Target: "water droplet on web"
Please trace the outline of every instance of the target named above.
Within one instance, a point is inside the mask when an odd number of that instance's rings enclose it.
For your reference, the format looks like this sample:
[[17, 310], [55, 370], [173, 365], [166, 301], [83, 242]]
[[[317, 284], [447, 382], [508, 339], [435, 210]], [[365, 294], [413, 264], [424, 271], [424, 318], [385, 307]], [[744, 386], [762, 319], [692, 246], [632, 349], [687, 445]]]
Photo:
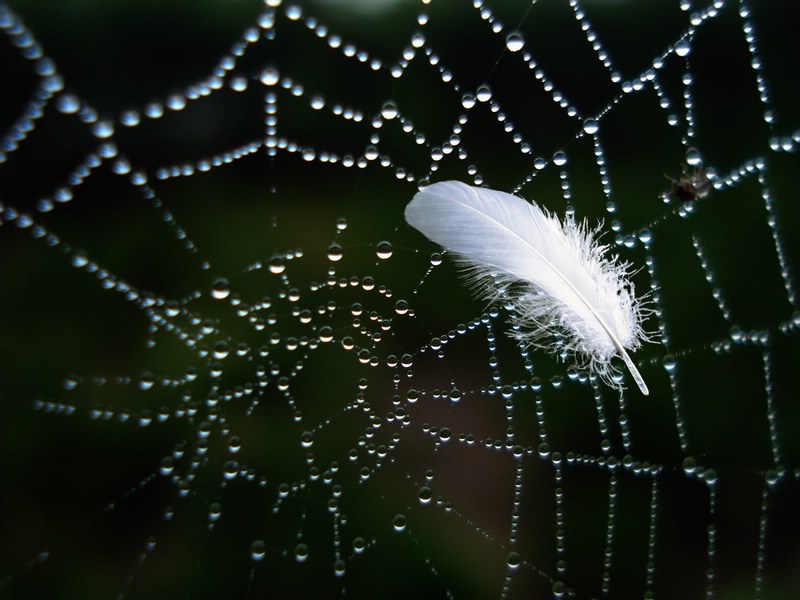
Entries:
[[432, 497], [432, 491], [428, 486], [424, 486], [419, 489], [419, 495], [418, 493], [419, 500], [421, 504], [430, 504]]
[[470, 109], [474, 107], [476, 103], [476, 99], [474, 95], [470, 93], [466, 93], [462, 95], [461, 104], [466, 109]]
[[518, 32], [511, 32], [506, 38], [506, 45], [507, 49], [511, 52], [517, 52], [521, 50], [524, 46], [524, 40], [522, 35]]
[[274, 257], [270, 260], [269, 267], [269, 271], [274, 274], [279, 274], [284, 272], [286, 267], [285, 259], [282, 257]]
[[130, 127], [134, 127], [140, 124], [141, 120], [141, 117], [138, 111], [132, 110], [126, 110], [121, 114], [120, 121], [123, 126]]
[[221, 300], [226, 299], [230, 294], [230, 285], [227, 279], [223, 278], [219, 278], [214, 282], [212, 287], [211, 294], [214, 299]]
[[320, 110], [325, 106], [325, 102], [324, 98], [320, 95], [314, 95], [310, 101], [310, 106], [315, 110]]
[[678, 56], [683, 57], [687, 56], [691, 50], [691, 46], [689, 42], [685, 39], [678, 42], [675, 46], [675, 51]]
[[666, 354], [663, 359], [663, 365], [667, 373], [671, 373], [674, 372], [677, 364], [677, 362], [674, 356], [670, 354]]
[[405, 515], [401, 514], [397, 514], [393, 519], [392, 524], [395, 531], [400, 532], [404, 531], [406, 527], [407, 523], [407, 519]]
[[111, 137], [114, 133], [114, 127], [112, 122], [103, 120], [95, 123], [92, 129], [92, 133], [97, 137], [103, 139]]
[[231, 460], [225, 463], [223, 469], [223, 478], [226, 480], [231, 480], [237, 477], [239, 473], [239, 465], [237, 461]]
[[513, 551], [508, 553], [506, 561], [507, 566], [511, 569], [517, 569], [521, 565], [522, 561], [521, 556], [516, 552]]
[[332, 262], [336, 262], [342, 259], [343, 255], [343, 251], [341, 246], [336, 243], [332, 243], [329, 247], [327, 255], [328, 259]]
[[[222, 512], [222, 508], [221, 504], [217, 502], [214, 502], [209, 505], [208, 519], [210, 523], [214, 523], [220, 519]], [[253, 549], [251, 544], [251, 546], [251, 552]]]
[[248, 86], [248, 81], [245, 77], [241, 76], [236, 76], [231, 79], [229, 85], [232, 90], [238, 92], [242, 92], [246, 90]]
[[682, 467], [684, 471], [687, 475], [691, 475], [695, 473], [697, 466], [696, 461], [693, 457], [689, 456], [684, 459], [682, 463]]
[[491, 88], [486, 84], [481, 84], [478, 88], [476, 93], [478, 102], [486, 102], [490, 100], [492, 96]]
[[553, 156], [553, 163], [557, 166], [564, 166], [567, 162], [567, 158], [566, 154], [562, 151], [557, 151]]
[[695, 148], [689, 148], [686, 153], [686, 161], [689, 166], [698, 166], [702, 164], [702, 156], [700, 152]]
[[550, 448], [548, 443], [544, 442], [539, 444], [537, 451], [541, 459], [545, 459], [549, 457], [550, 453]]
[[382, 241], [377, 244], [376, 250], [377, 258], [384, 260], [391, 258], [393, 252], [393, 248], [391, 243], [387, 241]]
[[409, 309], [409, 306], [406, 300], [398, 300], [395, 304], [395, 310], [396, 314], [400, 315], [404, 315], [408, 313]]
[[430, 257], [430, 264], [433, 266], [437, 266], [441, 264], [443, 260], [442, 255], [439, 253], [433, 253]]
[[268, 86], [272, 86], [276, 85], [279, 81], [279, 72], [277, 68], [273, 67], [268, 67], [263, 69], [260, 75], [260, 80], [263, 84]]
[[717, 483], [718, 479], [718, 475], [715, 469], [708, 468], [710, 469], [706, 469], [702, 476], [707, 485], [713, 486]]
[[384, 119], [389, 120], [396, 118], [398, 114], [398, 110], [396, 105], [391, 101], [387, 101], [383, 106], [381, 110], [381, 115]]
[[357, 537], [353, 539], [353, 548], [356, 554], [360, 554], [363, 553], [366, 547], [366, 540], [362, 537]]
[[60, 94], [56, 102], [56, 108], [61, 112], [65, 114], [72, 114], [77, 113], [80, 109], [81, 104], [79, 99], [75, 96], [71, 94]]
[[138, 386], [140, 390], [145, 391], [151, 390], [155, 384], [155, 378], [153, 374], [147, 373], [140, 378]]
[[334, 573], [338, 578], [344, 575], [346, 570], [346, 565], [345, 561], [341, 559], [335, 560], [333, 565]]
[[251, 559], [255, 561], [259, 561], [263, 560], [266, 554], [266, 543], [262, 540], [255, 540], [251, 545], [250, 549], [250, 553]]
[[229, 353], [229, 344], [224, 341], [218, 341], [214, 346], [212, 355], [216, 360], [221, 360], [227, 357]]
[[303, 12], [302, 8], [297, 5], [289, 5], [286, 9], [286, 15], [288, 19], [294, 21], [298, 20], [302, 18]]
[[164, 476], [170, 475], [174, 470], [174, 460], [172, 456], [166, 456], [162, 458], [160, 465], [160, 474]]
[[308, 558], [309, 552], [309, 547], [304, 543], [298, 543], [295, 548], [295, 558], [297, 562], [304, 562]]
[[170, 318], [178, 316], [180, 313], [180, 304], [174, 300], [169, 300], [165, 305], [165, 315]]
[[591, 118], [585, 120], [583, 124], [583, 129], [587, 134], [594, 135], [599, 129], [599, 124], [595, 119]]
[[765, 472], [765, 480], [767, 484], [771, 489], [775, 489], [779, 483], [781, 478], [780, 473], [774, 469], [770, 469]]

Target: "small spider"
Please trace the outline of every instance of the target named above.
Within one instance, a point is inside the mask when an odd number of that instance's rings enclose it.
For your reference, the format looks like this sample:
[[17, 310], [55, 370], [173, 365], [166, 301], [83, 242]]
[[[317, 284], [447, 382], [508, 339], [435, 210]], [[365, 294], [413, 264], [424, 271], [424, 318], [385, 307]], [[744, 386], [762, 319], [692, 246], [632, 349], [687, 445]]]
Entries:
[[668, 192], [664, 192], [661, 196], [665, 202], [669, 202], [674, 199], [684, 202], [707, 196], [712, 187], [712, 182], [708, 175], [706, 168], [703, 165], [695, 166], [691, 172], [688, 164], [684, 164], [682, 176], [677, 180], [667, 177], [672, 183], [672, 189]]

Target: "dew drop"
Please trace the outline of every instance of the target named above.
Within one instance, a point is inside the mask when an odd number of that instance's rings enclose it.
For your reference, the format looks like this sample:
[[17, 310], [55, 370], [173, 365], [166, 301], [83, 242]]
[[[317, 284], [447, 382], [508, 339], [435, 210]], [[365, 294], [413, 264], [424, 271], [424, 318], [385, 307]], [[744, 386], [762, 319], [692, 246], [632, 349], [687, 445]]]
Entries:
[[772, 489], [776, 488], [780, 480], [780, 474], [775, 470], [769, 470], [765, 472], [765, 480], [768, 486]]
[[557, 151], [553, 156], [553, 163], [557, 166], [564, 166], [567, 162], [567, 158], [566, 154], [562, 151]]
[[524, 46], [524, 40], [522, 36], [519, 32], [511, 32], [506, 38], [506, 45], [507, 49], [511, 52], [517, 52], [521, 50]]
[[698, 166], [702, 164], [702, 156], [700, 152], [695, 148], [688, 148], [686, 155], [686, 161], [689, 166]]
[[520, 565], [522, 561], [521, 557], [518, 552], [511, 551], [507, 556], [506, 564], [509, 568], [513, 570], [517, 569]]
[[300, 19], [303, 15], [303, 11], [301, 7], [297, 5], [291, 5], [286, 8], [286, 15], [288, 19], [295, 21]]
[[382, 241], [378, 243], [376, 249], [376, 253], [378, 258], [384, 260], [391, 258], [393, 252], [393, 248], [391, 243], [387, 241]]
[[273, 257], [269, 264], [269, 271], [274, 274], [279, 274], [285, 272], [285, 259], [282, 257]]
[[389, 120], [396, 118], [398, 115], [398, 111], [397, 107], [393, 101], [387, 101], [383, 106], [381, 110], [381, 115], [384, 119]]
[[303, 448], [309, 448], [313, 446], [314, 440], [314, 434], [308, 431], [304, 431], [301, 436], [301, 444]]
[[274, 67], [268, 67], [263, 69], [260, 75], [260, 81], [265, 85], [269, 86], [273, 86], [278, 83], [280, 78], [278, 69]]
[[400, 532], [405, 531], [407, 523], [407, 519], [405, 515], [401, 514], [397, 514], [393, 519], [392, 524], [395, 531]]
[[227, 357], [229, 353], [229, 345], [226, 341], [222, 340], [215, 344], [213, 350], [212, 355], [214, 359], [221, 360]]
[[250, 552], [251, 550], [251, 559], [255, 561], [259, 561], [263, 560], [266, 554], [266, 543], [262, 540], [255, 540], [251, 545]]
[[716, 484], [718, 480], [718, 475], [715, 469], [708, 469], [704, 472], [703, 477], [704, 481], [710, 486], [712, 486]]
[[92, 129], [92, 133], [97, 137], [102, 139], [106, 139], [114, 135], [114, 128], [113, 124], [109, 121], [99, 121], [93, 125]]
[[56, 106], [59, 111], [65, 114], [74, 114], [80, 110], [80, 100], [75, 96], [71, 94], [62, 94], [57, 98]]
[[599, 124], [595, 119], [591, 118], [585, 120], [583, 124], [583, 129], [587, 134], [594, 135], [599, 129]]
[[248, 85], [248, 81], [245, 77], [241, 76], [236, 76], [231, 79], [229, 85], [232, 90], [238, 92], [242, 92], [246, 90]]
[[309, 553], [309, 549], [306, 543], [298, 543], [295, 548], [295, 558], [297, 562], [304, 562], [308, 557]]
[[342, 248], [338, 243], [334, 243], [329, 246], [327, 255], [328, 259], [332, 262], [336, 262], [342, 259], [343, 253]]
[[492, 96], [491, 90], [489, 86], [485, 84], [483, 84], [477, 88], [477, 100], [480, 102], [486, 102], [490, 100]]
[[426, 486], [424, 486], [419, 489], [419, 493], [418, 497], [421, 504], [430, 504], [432, 497], [432, 489]]
[[165, 476], [169, 475], [173, 472], [174, 468], [174, 460], [172, 456], [166, 456], [162, 458], [160, 465], [160, 474]]
[[230, 294], [230, 285], [227, 279], [223, 278], [218, 278], [213, 284], [211, 292], [212, 298], [219, 300], [223, 300], [227, 298]]
[[334, 572], [335, 576], [340, 577], [344, 575], [346, 569], [346, 565], [345, 561], [341, 559], [337, 559], [333, 564]]
[[132, 110], [127, 110], [122, 113], [120, 118], [120, 122], [127, 127], [134, 127], [140, 124], [141, 120], [141, 117], [138, 111]]
[[318, 110], [322, 109], [325, 105], [325, 101], [323, 97], [319, 95], [314, 95], [310, 101], [310, 105], [313, 109]]
[[550, 453], [550, 448], [548, 443], [543, 442], [538, 445], [538, 453], [541, 458], [545, 459], [549, 457]]

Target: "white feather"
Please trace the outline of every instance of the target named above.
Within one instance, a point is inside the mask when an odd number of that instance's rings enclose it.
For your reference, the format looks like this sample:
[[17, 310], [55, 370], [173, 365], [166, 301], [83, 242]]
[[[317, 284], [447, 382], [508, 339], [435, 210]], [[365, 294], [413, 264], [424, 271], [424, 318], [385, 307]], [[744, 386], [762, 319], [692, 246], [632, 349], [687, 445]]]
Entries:
[[534, 204], [507, 193], [471, 186], [455, 180], [430, 185], [417, 194], [405, 209], [406, 221], [427, 237], [457, 255], [481, 297], [492, 301], [502, 298], [510, 301], [514, 308], [512, 336], [525, 344], [560, 353], [565, 351], [574, 355], [577, 361], [614, 387], [620, 388], [611, 376], [617, 372], [610, 361], [616, 354], [621, 357], [643, 394], [648, 395], [648, 388], [626, 350], [635, 351], [647, 338], [641, 324], [646, 310], [635, 296], [628, 274], [628, 265], [604, 254], [608, 248], [598, 243], [585, 223], [577, 224], [569, 216], [563, 221]]

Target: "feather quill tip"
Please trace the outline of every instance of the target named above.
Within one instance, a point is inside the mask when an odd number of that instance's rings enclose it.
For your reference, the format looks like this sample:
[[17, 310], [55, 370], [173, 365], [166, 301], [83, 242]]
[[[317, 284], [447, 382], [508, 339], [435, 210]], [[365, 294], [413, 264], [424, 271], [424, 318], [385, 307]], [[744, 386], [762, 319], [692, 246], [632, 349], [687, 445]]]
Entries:
[[620, 356], [643, 395], [648, 395], [650, 390], [627, 352], [636, 350], [649, 338], [642, 326], [643, 319], [650, 311], [643, 300], [635, 296], [628, 265], [614, 256], [607, 256], [608, 247], [596, 241], [597, 229], [591, 230], [585, 222], [577, 223], [569, 216], [562, 220], [535, 204], [508, 193], [472, 186], [454, 180], [429, 185], [415, 195], [404, 211], [409, 224], [456, 256], [477, 296], [489, 302], [508, 300], [513, 307], [511, 336], [527, 347], [536, 347], [559, 355], [565, 352], [574, 356], [577, 363], [616, 389], [623, 387], [613, 376], [619, 372], [612, 363], [613, 356]]

